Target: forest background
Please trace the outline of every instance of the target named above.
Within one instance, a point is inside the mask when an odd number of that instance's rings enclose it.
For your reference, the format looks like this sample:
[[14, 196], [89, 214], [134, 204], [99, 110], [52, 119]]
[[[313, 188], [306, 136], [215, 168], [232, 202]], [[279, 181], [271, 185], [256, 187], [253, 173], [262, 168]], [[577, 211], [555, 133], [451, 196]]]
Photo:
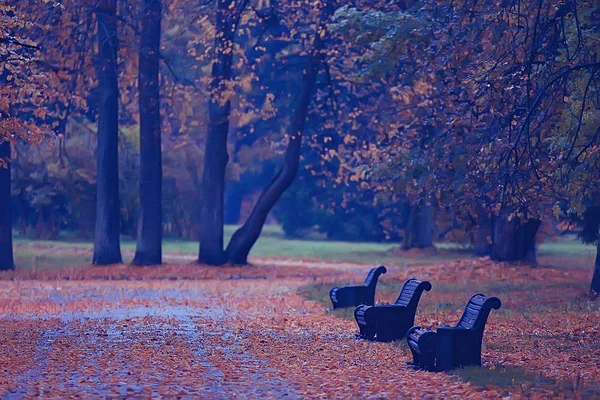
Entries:
[[[3, 2], [0, 44], [2, 94], [0, 136], [3, 160], [2, 190], [0, 241], [8, 247], [11, 227], [19, 237], [51, 240], [71, 237], [94, 239], [94, 264], [120, 262], [120, 235], [138, 240], [137, 260], [142, 264], [160, 263], [161, 236], [200, 242], [199, 261], [210, 264], [244, 264], [266, 221], [281, 226], [286, 237], [398, 243], [403, 250], [434, 247], [434, 242], [451, 241], [495, 260], [536, 262], [536, 241], [565, 232], [578, 232], [585, 243], [598, 244], [600, 166], [599, 7], [592, 1], [488, 1], [358, 2], [342, 5], [335, 2], [219, 1], [215, 4], [181, 0], [120, 2], [108, 0]], [[224, 247], [223, 228], [243, 224]], [[600, 286], [597, 258], [592, 288]], [[3, 268], [13, 267], [13, 262], [4, 251]], [[150, 256], [143, 249], [159, 247]]]

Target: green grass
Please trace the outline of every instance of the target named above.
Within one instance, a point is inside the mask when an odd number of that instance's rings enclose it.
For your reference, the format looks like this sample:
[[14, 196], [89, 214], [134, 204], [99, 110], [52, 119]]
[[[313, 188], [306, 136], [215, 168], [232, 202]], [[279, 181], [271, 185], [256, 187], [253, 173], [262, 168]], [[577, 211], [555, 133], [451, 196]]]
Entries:
[[[251, 252], [250, 257], [267, 257], [300, 259], [331, 262], [345, 262], [375, 265], [387, 265], [428, 264], [453, 260], [459, 258], [470, 258], [470, 252], [460, 245], [449, 243], [437, 243], [438, 252], [412, 252], [390, 251], [399, 247], [395, 243], [348, 242], [307, 239], [287, 239], [279, 226], [270, 225], [264, 227], [263, 233]], [[23, 268], [52, 268], [87, 264], [91, 262], [92, 245], [91, 241], [80, 240], [75, 237], [65, 236], [58, 241], [34, 240], [15, 237], [15, 255], [17, 266]], [[545, 265], [559, 266], [565, 264], [565, 257], [569, 260], [578, 260], [581, 265], [592, 265], [595, 254], [595, 246], [585, 246], [569, 235], [539, 245], [539, 262]], [[165, 239], [163, 250], [167, 262], [190, 262], [198, 253], [198, 243], [194, 241], [185, 241]], [[135, 242], [129, 238], [122, 237], [122, 248], [125, 262], [130, 262], [135, 248]], [[225, 226], [225, 244], [237, 227], [233, 226]]]
[[[290, 239], [286, 239], [280, 227], [276, 226], [265, 226], [262, 234], [251, 252], [251, 257], [270, 257], [304, 259], [341, 262], [349, 262], [375, 264], [398, 262], [398, 257], [391, 255], [388, 251], [395, 246], [390, 244]], [[93, 245], [91, 241], [84, 241], [71, 237], [66, 237], [57, 241], [33, 240], [15, 237], [15, 255], [17, 266], [28, 267], [34, 265], [46, 265], [49, 269], [64, 265], [90, 264]], [[198, 243], [194, 241], [186, 241], [166, 239], [163, 245], [163, 252], [167, 261], [178, 262], [189, 262], [198, 254]], [[135, 242], [124, 236], [121, 240], [121, 248], [124, 253], [124, 262], [130, 262], [135, 248]], [[225, 226], [225, 243], [227, 243], [236, 228], [235, 226]]]
[[[559, 381], [543, 377], [540, 372], [528, 371], [517, 366], [510, 366], [496, 365], [489, 368], [473, 367], [469, 367], [457, 369], [450, 372], [451, 375], [458, 376], [462, 380], [470, 383], [477, 388], [484, 389], [491, 387], [496, 387], [502, 389], [509, 389], [513, 387], [520, 387], [521, 394], [526, 397], [533, 395], [542, 388], [556, 393], [557, 397], [566, 398], [578, 398], [582, 399], [595, 398], [599, 398], [600, 394], [600, 385], [583, 386], [578, 379], [571, 381], [565, 380]], [[508, 391], [503, 394], [510, 395]]]
[[[344, 282], [340, 282], [335, 285], [327, 283], [321, 283], [306, 285], [299, 287], [296, 293], [308, 300], [317, 302], [331, 309], [332, 305], [329, 296], [329, 290], [334, 286], [341, 287], [357, 283]], [[400, 282], [380, 280], [377, 285], [377, 290], [380, 296], [387, 298], [391, 302], [395, 301], [395, 297], [397, 297], [404, 283]], [[333, 316], [350, 320], [354, 320], [354, 307], [332, 310], [329, 311]]]
[[473, 367], [460, 368], [451, 372], [451, 374], [459, 376], [463, 381], [472, 383], [473, 385], [481, 388], [485, 388], [489, 386], [493, 386], [505, 389], [514, 386], [521, 385], [525, 383], [533, 384], [548, 383], [555, 383], [549, 379], [543, 377], [539, 374], [527, 371], [522, 368], [514, 366], [509, 366], [497, 365], [489, 368]]

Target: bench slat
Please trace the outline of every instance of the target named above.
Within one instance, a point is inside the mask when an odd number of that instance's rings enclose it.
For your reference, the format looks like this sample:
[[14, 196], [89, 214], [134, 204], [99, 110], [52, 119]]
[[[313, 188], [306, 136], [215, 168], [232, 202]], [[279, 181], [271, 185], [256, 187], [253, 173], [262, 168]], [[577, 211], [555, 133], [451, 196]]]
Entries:
[[437, 333], [429, 332], [419, 327], [414, 327], [409, 330], [407, 337], [407, 343], [413, 355], [412, 365], [418, 368], [440, 371], [470, 365], [481, 365], [481, 343], [488, 316], [492, 309], [498, 309], [502, 306], [500, 300], [495, 297], [487, 297], [481, 294], [474, 294], [467, 304], [463, 314], [455, 327], [439, 327]]

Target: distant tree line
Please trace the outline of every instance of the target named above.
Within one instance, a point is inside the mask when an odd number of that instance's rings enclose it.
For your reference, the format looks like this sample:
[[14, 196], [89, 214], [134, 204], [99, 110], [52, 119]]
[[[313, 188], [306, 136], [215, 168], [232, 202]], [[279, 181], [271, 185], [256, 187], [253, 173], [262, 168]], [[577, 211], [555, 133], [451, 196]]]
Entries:
[[[9, 0], [0, 6], [3, 25], [0, 40], [1, 71], [0, 176], [0, 238], [3, 269], [12, 268], [11, 223], [21, 232], [39, 237], [56, 237], [62, 229], [76, 229], [94, 236], [94, 264], [121, 263], [119, 234], [129, 234], [138, 240], [134, 265], [160, 265], [163, 234], [199, 239], [198, 261], [209, 265], [244, 264], [270, 213], [291, 237], [317, 231], [331, 239], [397, 241], [404, 249], [428, 247], [455, 230], [463, 233], [471, 242], [475, 253], [498, 260], [535, 262], [536, 237], [544, 219], [572, 221], [582, 227], [581, 240], [599, 244], [597, 209], [600, 205], [600, 7], [592, 0], [569, 2], [554, 0], [384, 2], [371, 0], [345, 5], [333, 1], [296, 3], [262, 0], [218, 0], [213, 4], [182, 0], [22, 2]], [[223, 241], [223, 224], [242, 223], [227, 245]], [[598, 260], [591, 289], [600, 290]]]

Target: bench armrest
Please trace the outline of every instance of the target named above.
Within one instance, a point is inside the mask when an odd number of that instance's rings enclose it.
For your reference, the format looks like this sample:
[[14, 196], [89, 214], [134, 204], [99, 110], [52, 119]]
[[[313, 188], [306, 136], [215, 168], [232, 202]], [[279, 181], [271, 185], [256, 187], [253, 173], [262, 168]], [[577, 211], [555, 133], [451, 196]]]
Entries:
[[443, 335], [448, 335], [452, 336], [459, 335], [462, 333], [467, 332], [472, 330], [470, 330], [465, 328], [459, 327], [440, 326], [437, 329], [438, 334]]
[[426, 354], [433, 355], [437, 350], [437, 334], [431, 330], [418, 326], [414, 326], [408, 330], [406, 334], [407, 342], [412, 351], [416, 351], [420, 354]]
[[406, 312], [407, 308], [404, 306], [400, 306], [392, 304], [379, 304], [375, 306], [375, 307], [378, 313], [381, 315], [391, 316], [401, 314]]
[[447, 327], [438, 327], [437, 332], [441, 337], [450, 337], [454, 341], [464, 341], [473, 340], [477, 338], [479, 334], [479, 331], [471, 329], [468, 329], [460, 327]]

